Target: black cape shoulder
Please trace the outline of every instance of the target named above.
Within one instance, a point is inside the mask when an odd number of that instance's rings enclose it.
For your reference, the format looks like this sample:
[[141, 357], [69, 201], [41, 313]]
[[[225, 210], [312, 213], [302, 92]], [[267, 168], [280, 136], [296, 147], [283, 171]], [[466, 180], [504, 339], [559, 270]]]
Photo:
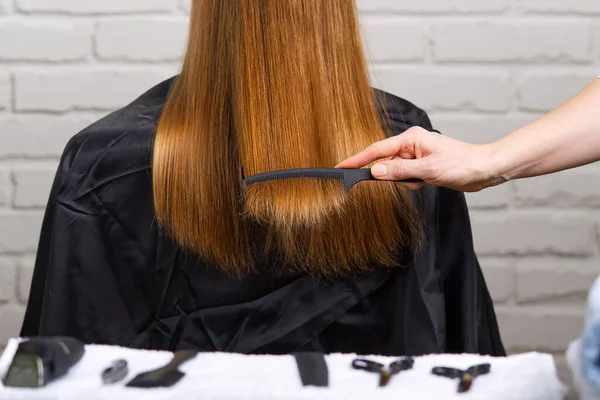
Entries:
[[[413, 195], [424, 213], [427, 246], [416, 254], [409, 267], [392, 271], [382, 270], [333, 282], [318, 282], [310, 277], [276, 272], [253, 275], [241, 280], [226, 276], [182, 251], [157, 228], [154, 218], [151, 178], [151, 154], [154, 134], [162, 108], [172, 83], [172, 78], [152, 88], [130, 104], [98, 121], [73, 137], [65, 147], [50, 194], [42, 226], [29, 299], [21, 335], [69, 335], [89, 343], [102, 343], [131, 347], [169, 350], [191, 348], [209, 351], [282, 354], [302, 350], [367, 354], [412, 355], [445, 352], [468, 352], [497, 355], [505, 355], [493, 307], [473, 246], [468, 212], [463, 193], [427, 186]], [[375, 89], [395, 134], [400, 134], [413, 125], [432, 130], [427, 113], [406, 100]]]

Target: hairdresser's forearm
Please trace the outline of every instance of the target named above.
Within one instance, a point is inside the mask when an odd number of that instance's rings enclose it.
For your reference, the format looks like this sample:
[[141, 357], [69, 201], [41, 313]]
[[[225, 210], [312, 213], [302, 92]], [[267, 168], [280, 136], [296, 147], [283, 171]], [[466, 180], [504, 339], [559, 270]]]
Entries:
[[591, 163], [600, 160], [600, 79], [596, 79], [570, 100], [550, 113], [491, 144], [492, 160], [491, 173], [498, 184], [502, 181], [543, 175]]

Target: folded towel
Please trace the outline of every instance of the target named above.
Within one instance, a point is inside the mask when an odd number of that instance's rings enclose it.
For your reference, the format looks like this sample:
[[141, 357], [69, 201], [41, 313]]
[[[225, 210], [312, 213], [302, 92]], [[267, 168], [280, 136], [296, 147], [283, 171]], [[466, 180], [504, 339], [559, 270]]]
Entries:
[[[329, 372], [329, 388], [303, 387], [294, 356], [246, 355], [227, 353], [200, 353], [179, 368], [186, 375], [172, 388], [148, 389], [128, 388], [123, 385], [139, 373], [162, 366], [172, 358], [172, 354], [167, 352], [138, 350], [100, 345], [88, 345], [81, 361], [71, 369], [67, 375], [44, 388], [34, 389], [19, 389], [0, 386], [0, 399], [55, 400], [100, 400], [137, 399], [152, 400], [197, 398], [221, 400], [320, 399], [409, 399], [522, 400], [562, 400], [565, 388], [559, 381], [552, 355], [537, 353], [528, 353], [498, 358], [468, 354], [452, 355], [446, 354], [417, 357], [412, 370], [402, 372], [394, 377], [387, 387], [378, 388], [378, 374], [351, 369], [351, 362], [356, 356], [352, 354], [333, 354], [325, 356]], [[457, 394], [458, 381], [430, 374], [434, 366], [446, 366], [464, 369], [478, 363], [491, 363], [491, 372], [475, 379], [469, 393]], [[129, 364], [129, 375], [118, 384], [103, 386], [100, 374], [114, 359], [125, 358]], [[16, 347], [14, 340], [0, 359], [0, 375], [7, 369]], [[396, 359], [392, 357], [368, 356], [373, 360], [388, 364]]]

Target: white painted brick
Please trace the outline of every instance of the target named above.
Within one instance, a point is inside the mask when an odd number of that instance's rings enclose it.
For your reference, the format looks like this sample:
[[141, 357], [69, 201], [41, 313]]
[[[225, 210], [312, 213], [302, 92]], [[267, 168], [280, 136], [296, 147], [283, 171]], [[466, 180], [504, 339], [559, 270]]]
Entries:
[[67, 21], [54, 22], [26, 20], [0, 20], [0, 61], [40, 61], [44, 62], [75, 61], [84, 59], [91, 53], [92, 33], [91, 24]]
[[582, 214], [557, 213], [548, 211], [538, 212], [526, 211], [508, 213], [472, 212], [471, 217], [475, 249], [479, 255], [500, 255], [515, 254], [519, 255], [536, 254], [585, 255], [591, 255], [594, 247], [594, 234], [593, 222], [590, 218]]
[[0, 212], [0, 240], [0, 252], [17, 253], [34, 252], [37, 248], [43, 213], [39, 212], [34, 213], [30, 212], [25, 213], [17, 212]]
[[34, 269], [35, 262], [35, 258], [28, 258], [30, 257], [19, 260], [17, 263], [18, 278], [17, 299], [20, 303], [26, 304], [29, 296], [31, 283]]
[[3, 321], [0, 325], [0, 346], [4, 345], [12, 338], [18, 338], [25, 313], [25, 307], [12, 304], [8, 304], [0, 306], [0, 321]]
[[15, 287], [16, 267], [15, 262], [11, 258], [5, 257], [0, 257], [0, 304], [11, 301], [14, 297]]
[[0, 169], [0, 206], [8, 205], [12, 196], [12, 183], [10, 179], [10, 175], [8, 170], [4, 169]]
[[481, 115], [471, 114], [465, 115], [444, 113], [442, 114], [430, 113], [430, 118], [435, 128], [443, 134], [450, 137], [470, 143], [479, 144], [485, 144], [493, 142], [540, 117], [542, 115]]
[[501, 12], [507, 9], [509, 5], [509, 0], [454, 0], [450, 1], [446, 0], [421, 0], [417, 1], [409, 0], [357, 0], [358, 9], [363, 12], [382, 12], [386, 13], [393, 12], [405, 14], [420, 13], [428, 14], [431, 13], [463, 13], [467, 14], [474, 13], [494, 13]]
[[22, 115], [15, 117], [0, 118], [0, 135], [3, 135], [3, 141], [0, 147], [0, 158], [31, 157], [53, 157], [58, 158], [62, 153], [69, 139], [81, 130], [95, 121], [98, 117], [86, 116], [44, 116]]
[[370, 18], [364, 20], [362, 24], [364, 34], [365, 48], [369, 61], [374, 62], [405, 61], [417, 61], [424, 60], [426, 51], [426, 26], [420, 22], [412, 23], [401, 23], [395, 20], [389, 20], [378, 18]]
[[515, 294], [516, 280], [515, 266], [512, 261], [500, 260], [490, 260], [483, 258], [479, 260], [491, 297], [495, 303], [500, 303], [505, 302], [513, 298]]
[[501, 185], [477, 192], [471, 193], [465, 193], [467, 203], [470, 209], [482, 209], [503, 208], [507, 206], [513, 197], [513, 189], [510, 182]]
[[563, 103], [581, 90], [586, 85], [600, 74], [600, 68], [587, 74], [557, 74], [537, 72], [522, 76], [517, 85], [517, 95], [519, 108], [523, 110], [547, 112], [551, 110]]
[[180, 0], [180, 7], [185, 13], [189, 13], [191, 10], [191, 0]]
[[161, 81], [171, 76], [171, 71], [160, 71], [144, 69], [134, 70], [82, 70], [74, 69], [69, 71], [51, 72], [25, 72], [15, 74], [15, 85], [16, 109], [20, 111], [44, 111], [63, 112], [71, 110], [105, 110], [110, 111], [127, 104]]
[[4, 110], [9, 108], [11, 99], [10, 82], [9, 75], [0, 73], [0, 111]]
[[17, 9], [20, 11], [34, 13], [56, 13], [79, 14], [115, 14], [139, 12], [141, 13], [154, 12], [167, 12], [175, 9], [176, 0], [71, 0], [15, 0]]
[[47, 203], [50, 190], [56, 172], [56, 168], [52, 169], [46, 168], [42, 169], [34, 168], [29, 168], [25, 169], [15, 169], [12, 174], [15, 184], [15, 193], [12, 205], [16, 208], [44, 208]]
[[432, 71], [398, 68], [387, 66], [383, 67], [373, 67], [371, 73], [373, 85], [403, 98], [407, 99], [428, 111], [439, 111], [473, 110], [487, 112], [499, 112], [508, 110], [511, 103], [512, 91], [508, 74], [500, 72], [442, 72], [438, 69]]
[[129, 19], [108, 20], [99, 22], [96, 37], [96, 52], [99, 58], [103, 60], [148, 61], [171, 61], [180, 60], [185, 52], [185, 47], [188, 30], [188, 22], [186, 18], [170, 19], [138, 19]]
[[462, 21], [458, 22], [443, 22], [432, 25], [432, 46], [435, 60], [441, 62], [521, 62], [525, 63], [538, 62], [584, 62], [592, 60], [591, 43], [591, 25], [585, 21], [569, 22], [471, 22]]
[[596, 260], [564, 259], [549, 259], [519, 260], [517, 268], [517, 301], [524, 302], [560, 301], [566, 299], [580, 300], [581, 305], [585, 302], [591, 286], [600, 273], [600, 263]]
[[502, 338], [507, 351], [529, 351], [562, 352], [566, 349], [570, 341], [580, 336], [584, 321], [584, 307], [517, 307], [501, 307], [496, 307], [498, 321]]
[[526, 13], [549, 14], [579, 14], [583, 15], [596, 14], [600, 13], [600, 3], [596, 0], [519, 0], [519, 5], [521, 10]]
[[544, 176], [515, 181], [516, 191], [516, 205], [526, 207], [548, 205], [556, 207], [600, 207], [600, 186], [592, 183], [600, 181], [600, 168], [595, 165], [591, 165], [553, 174]]

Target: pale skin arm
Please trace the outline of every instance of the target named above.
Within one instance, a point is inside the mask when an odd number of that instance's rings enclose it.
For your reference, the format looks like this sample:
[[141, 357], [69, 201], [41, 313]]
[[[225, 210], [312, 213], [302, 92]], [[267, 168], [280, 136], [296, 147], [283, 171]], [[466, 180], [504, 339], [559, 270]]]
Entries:
[[[399, 180], [409, 178], [418, 178], [429, 184], [446, 187], [466, 192], [474, 192], [512, 180], [548, 174], [600, 161], [600, 79], [596, 79], [587, 85], [582, 91], [548, 114], [492, 143], [483, 145], [467, 143], [415, 127], [400, 135], [375, 143], [359, 153], [341, 162], [337, 168], [361, 168], [375, 161], [393, 157], [372, 166], [372, 175], [381, 180]], [[402, 183], [408, 187], [416, 190], [424, 184]], [[382, 166], [388, 171], [383, 172]]]

